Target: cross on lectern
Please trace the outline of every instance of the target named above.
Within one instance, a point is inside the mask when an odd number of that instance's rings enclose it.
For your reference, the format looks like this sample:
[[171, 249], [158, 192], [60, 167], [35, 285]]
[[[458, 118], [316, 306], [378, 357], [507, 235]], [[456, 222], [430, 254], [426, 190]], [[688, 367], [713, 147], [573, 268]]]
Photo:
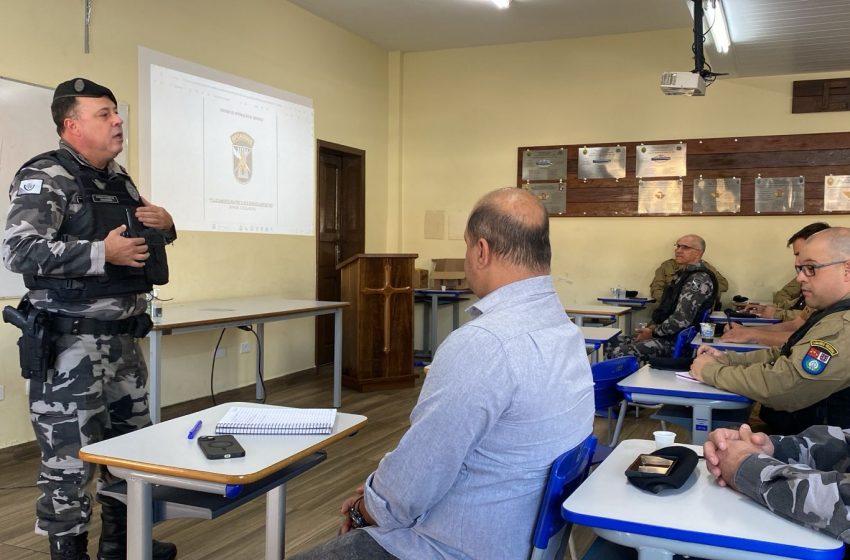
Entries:
[[390, 351], [390, 322], [391, 314], [390, 299], [394, 294], [407, 293], [412, 293], [412, 286], [398, 287], [391, 286], [391, 265], [389, 260], [385, 259], [383, 264], [384, 274], [384, 284], [382, 288], [362, 288], [361, 292], [366, 295], [384, 295], [383, 321], [384, 341], [383, 352], [387, 355]]

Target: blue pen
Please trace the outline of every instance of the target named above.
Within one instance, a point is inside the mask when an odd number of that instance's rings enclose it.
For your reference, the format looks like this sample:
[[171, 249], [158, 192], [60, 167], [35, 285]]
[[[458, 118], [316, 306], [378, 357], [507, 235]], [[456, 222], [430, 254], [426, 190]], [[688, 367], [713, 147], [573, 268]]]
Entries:
[[200, 429], [202, 425], [202, 420], [198, 420], [191, 429], [188, 434], [188, 439], [190, 440], [194, 439], [194, 438], [200, 430]]

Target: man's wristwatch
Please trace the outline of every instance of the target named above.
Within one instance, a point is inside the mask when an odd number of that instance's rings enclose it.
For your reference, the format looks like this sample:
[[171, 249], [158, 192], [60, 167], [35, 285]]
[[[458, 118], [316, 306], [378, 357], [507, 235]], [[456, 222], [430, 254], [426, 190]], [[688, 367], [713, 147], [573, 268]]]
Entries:
[[365, 527], [369, 525], [363, 516], [360, 512], [358, 507], [363, 499], [362, 496], [356, 500], [349, 509], [348, 513], [353, 528], [360, 528]]

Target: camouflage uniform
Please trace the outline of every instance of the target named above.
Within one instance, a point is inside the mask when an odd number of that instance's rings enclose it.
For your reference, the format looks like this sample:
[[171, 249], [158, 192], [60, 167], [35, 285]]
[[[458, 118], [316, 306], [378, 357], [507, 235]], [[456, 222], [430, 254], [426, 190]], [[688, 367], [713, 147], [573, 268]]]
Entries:
[[752, 454], [742, 462], [734, 476], [735, 487], [741, 492], [781, 516], [850, 543], [850, 456], [850, 431], [828, 426], [813, 426], [797, 436], [770, 436], [775, 448], [773, 457], [763, 454]]
[[[85, 533], [91, 514], [91, 497], [85, 488], [93, 476], [93, 467], [82, 462], [77, 455], [82, 446], [137, 429], [150, 424], [146, 390], [147, 370], [136, 340], [129, 335], [61, 335], [57, 337], [55, 366], [45, 381], [30, 380], [29, 396], [31, 419], [42, 456], [38, 485], [42, 493], [37, 502], [37, 531], [59, 536]], [[64, 220], [72, 219], [84, 209], [78, 184], [68, 170], [50, 160], [39, 160], [17, 173], [10, 188], [11, 201], [1, 253], [7, 268], [16, 273], [63, 278], [103, 275], [105, 257], [103, 243], [76, 239], [62, 239], [57, 233]], [[146, 306], [145, 294], [135, 294], [70, 303], [52, 299], [46, 290], [31, 290], [27, 295], [34, 307], [65, 315], [103, 320], [119, 320], [144, 313]], [[127, 173], [120, 165], [112, 160], [106, 169], [110, 175]], [[60, 145], [84, 165], [89, 164], [68, 145], [60, 141]], [[111, 482], [113, 477], [103, 468], [97, 486]], [[25, 186], [41, 183], [37, 189], [21, 188], [21, 181], [28, 181]], [[176, 236], [173, 229], [165, 235], [170, 242]]]
[[[652, 281], [650, 285], [650, 294], [653, 299], [660, 300], [666, 287], [671, 284], [677, 273], [682, 269], [675, 261], [675, 259], [669, 259], [661, 264], [656, 270]], [[704, 260], [702, 262], [703, 266], [713, 272], [718, 282], [718, 301], [720, 293], [725, 293], [728, 289], [728, 282], [713, 265]]]
[[[713, 282], [708, 274], [704, 272], [698, 272], [693, 274], [683, 287], [672, 314], [659, 324], [653, 326], [653, 338], [639, 342], [633, 342], [632, 337], [628, 336], [622, 337], [619, 344], [611, 346], [608, 352], [608, 358], [633, 355], [645, 358], [670, 356], [675, 346], [675, 337], [678, 333], [694, 324], [700, 311], [711, 297], [714, 290]], [[696, 268], [702, 265], [688, 265], [685, 270]]]

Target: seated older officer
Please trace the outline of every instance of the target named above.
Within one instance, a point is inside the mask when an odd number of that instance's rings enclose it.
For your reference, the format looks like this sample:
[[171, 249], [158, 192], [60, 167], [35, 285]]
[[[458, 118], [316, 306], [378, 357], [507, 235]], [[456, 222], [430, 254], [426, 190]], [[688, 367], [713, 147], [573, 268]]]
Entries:
[[[664, 291], [673, 281], [677, 273], [684, 268], [673, 258], [665, 261], [656, 269], [653, 280], [650, 285], [650, 294], [653, 299], [660, 300], [663, 295]], [[707, 261], [703, 260], [702, 265], [713, 273], [717, 281], [717, 298], [718, 302], [721, 293], [725, 293], [728, 289], [728, 281], [716, 268]]]
[[[784, 321], [772, 325], [752, 326], [744, 326], [733, 322], [726, 328], [720, 340], [724, 342], [765, 344], [771, 346], [780, 346], [784, 344], [792, 333], [802, 326], [815, 310], [805, 304], [805, 300], [800, 291], [800, 285], [795, 276], [792, 281], [797, 288], [798, 301], [794, 306], [800, 310], [775, 310], [770, 306], [751, 305], [745, 310], [755, 312], [763, 316], [777, 316], [779, 311], [783, 313]], [[790, 237], [788, 244], [792, 249], [795, 260], [806, 241], [811, 235], [830, 228], [827, 224], [818, 221], [803, 228]]]
[[781, 516], [846, 542], [850, 542], [850, 446], [850, 431], [823, 425], [814, 426], [795, 436], [768, 436], [763, 433], [754, 433], [746, 423], [739, 430], [721, 429], [712, 432], [704, 446], [704, 454], [709, 472], [716, 477], [719, 484], [730, 486]]
[[411, 418], [411, 425], [395, 449], [383, 457], [378, 466], [354, 495], [343, 502], [340, 511], [345, 517], [340, 536], [294, 558], [302, 559], [372, 559], [524, 558], [528, 556], [533, 526], [552, 460], [581, 442], [592, 432], [593, 383], [581, 333], [567, 318], [550, 279], [550, 250], [547, 212], [535, 197], [522, 189], [510, 188], [489, 193], [477, 203], [467, 222], [465, 270], [471, 289], [481, 299], [469, 310], [475, 318], [455, 331], [439, 346]]
[[625, 337], [620, 344], [611, 347], [608, 353], [610, 358], [625, 355], [634, 355], [646, 358], [670, 356], [675, 346], [677, 335], [683, 330], [698, 323], [705, 312], [711, 309], [716, 297], [717, 280], [712, 272], [703, 266], [702, 257], [705, 251], [705, 241], [697, 235], [687, 235], [680, 238], [674, 246], [675, 261], [681, 268], [670, 285], [665, 289], [657, 308], [653, 311], [651, 324], [644, 328], [637, 329], [632, 337]]
[[828, 424], [850, 429], [850, 228], [831, 228], [813, 235], [805, 242], [796, 260], [797, 278], [807, 302], [816, 311], [788, 340], [782, 347], [746, 353], [722, 352], [707, 346], [701, 346], [691, 368], [692, 375], [710, 385], [746, 396], [763, 404], [761, 417], [774, 433], [797, 433], [815, 424]]

